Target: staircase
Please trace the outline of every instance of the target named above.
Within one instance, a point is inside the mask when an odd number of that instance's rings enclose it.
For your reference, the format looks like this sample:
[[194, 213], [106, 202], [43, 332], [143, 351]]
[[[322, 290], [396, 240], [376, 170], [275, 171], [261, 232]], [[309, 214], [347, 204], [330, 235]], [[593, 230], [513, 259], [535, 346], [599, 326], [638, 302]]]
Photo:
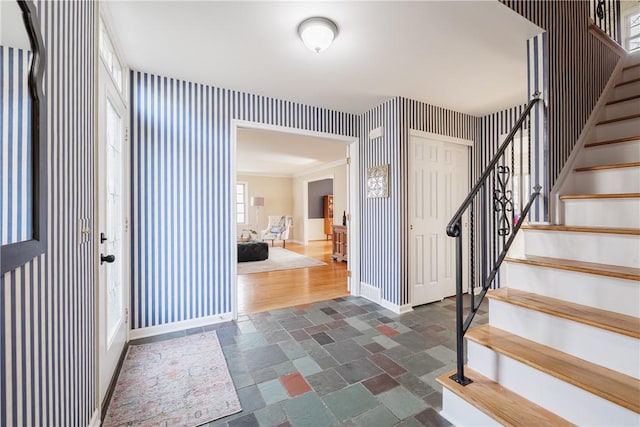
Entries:
[[443, 416], [456, 425], [521, 425], [530, 426], [553, 425], [640, 426], [640, 61], [637, 55], [623, 71], [620, 81], [611, 92], [601, 117], [590, 133], [590, 139], [579, 154], [575, 167], [562, 188], [563, 225], [523, 225], [524, 249], [506, 259], [506, 287], [489, 292], [489, 324], [470, 329], [467, 333], [467, 364], [464, 374], [474, 382], [464, 387], [449, 378], [455, 371], [443, 375], [437, 379], [443, 386]]

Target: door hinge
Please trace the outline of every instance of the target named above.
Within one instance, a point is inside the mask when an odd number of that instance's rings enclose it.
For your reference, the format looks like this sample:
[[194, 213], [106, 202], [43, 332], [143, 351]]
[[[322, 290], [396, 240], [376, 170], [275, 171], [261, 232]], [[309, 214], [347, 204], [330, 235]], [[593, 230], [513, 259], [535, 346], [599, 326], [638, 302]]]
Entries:
[[352, 273], [351, 270], [347, 270], [347, 277], [352, 277]]
[[127, 126], [125, 129], [125, 142], [129, 143], [129, 129]]
[[351, 164], [351, 157], [347, 157], [346, 160], [346, 164], [349, 165]]
[[128, 324], [129, 318], [129, 309], [127, 308], [125, 308], [125, 324]]

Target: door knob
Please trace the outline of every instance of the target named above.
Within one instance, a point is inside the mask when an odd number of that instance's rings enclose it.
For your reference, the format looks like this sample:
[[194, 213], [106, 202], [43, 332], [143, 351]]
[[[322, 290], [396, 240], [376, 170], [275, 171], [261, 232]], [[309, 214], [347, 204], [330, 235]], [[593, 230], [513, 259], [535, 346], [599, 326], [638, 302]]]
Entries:
[[101, 265], [105, 262], [109, 263], [113, 263], [115, 260], [115, 256], [113, 255], [106, 255], [101, 254]]

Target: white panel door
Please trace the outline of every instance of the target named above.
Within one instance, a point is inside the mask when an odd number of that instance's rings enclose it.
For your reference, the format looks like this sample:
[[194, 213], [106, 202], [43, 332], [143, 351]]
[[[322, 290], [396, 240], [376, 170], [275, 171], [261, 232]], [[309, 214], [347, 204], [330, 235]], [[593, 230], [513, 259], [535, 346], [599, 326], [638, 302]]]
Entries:
[[129, 257], [128, 196], [128, 175], [127, 110], [121, 96], [101, 65], [99, 104], [99, 137], [97, 151], [98, 159], [96, 166], [98, 173], [97, 187], [98, 225], [97, 231], [98, 255], [97, 264], [99, 319], [98, 326], [99, 388], [101, 401], [105, 395], [127, 339], [128, 296], [130, 269]]
[[[410, 243], [409, 252], [409, 276], [413, 306], [441, 300], [455, 294], [455, 239], [448, 237], [445, 230], [447, 224], [468, 193], [469, 166], [468, 161], [468, 146], [434, 138], [410, 136], [409, 174]], [[463, 250], [466, 256], [468, 244], [466, 237], [467, 224], [466, 216], [463, 220], [464, 245]], [[466, 290], [466, 280], [463, 285]]]

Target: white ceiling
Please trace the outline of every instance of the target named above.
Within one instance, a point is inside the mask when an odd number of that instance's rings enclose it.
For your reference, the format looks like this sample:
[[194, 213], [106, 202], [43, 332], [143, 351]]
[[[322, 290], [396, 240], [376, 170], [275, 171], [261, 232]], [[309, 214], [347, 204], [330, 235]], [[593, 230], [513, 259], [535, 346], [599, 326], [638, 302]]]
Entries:
[[346, 142], [311, 136], [304, 136], [281, 132], [258, 129], [239, 128], [237, 132], [237, 174], [248, 174], [278, 176], [293, 176], [300, 173], [307, 173], [330, 163], [343, 162], [346, 157]]
[[[542, 30], [498, 2], [492, 1], [437, 1], [391, 2], [365, 1], [329, 2], [300, 1], [296, 2], [132, 1], [111, 1], [106, 4], [107, 19], [128, 65], [133, 69], [352, 113], [361, 113], [394, 96], [401, 96], [475, 115], [483, 115], [526, 101], [526, 40]], [[319, 54], [307, 50], [297, 36], [297, 25], [306, 18], [319, 15], [329, 17], [337, 23], [340, 32], [332, 47]]]

